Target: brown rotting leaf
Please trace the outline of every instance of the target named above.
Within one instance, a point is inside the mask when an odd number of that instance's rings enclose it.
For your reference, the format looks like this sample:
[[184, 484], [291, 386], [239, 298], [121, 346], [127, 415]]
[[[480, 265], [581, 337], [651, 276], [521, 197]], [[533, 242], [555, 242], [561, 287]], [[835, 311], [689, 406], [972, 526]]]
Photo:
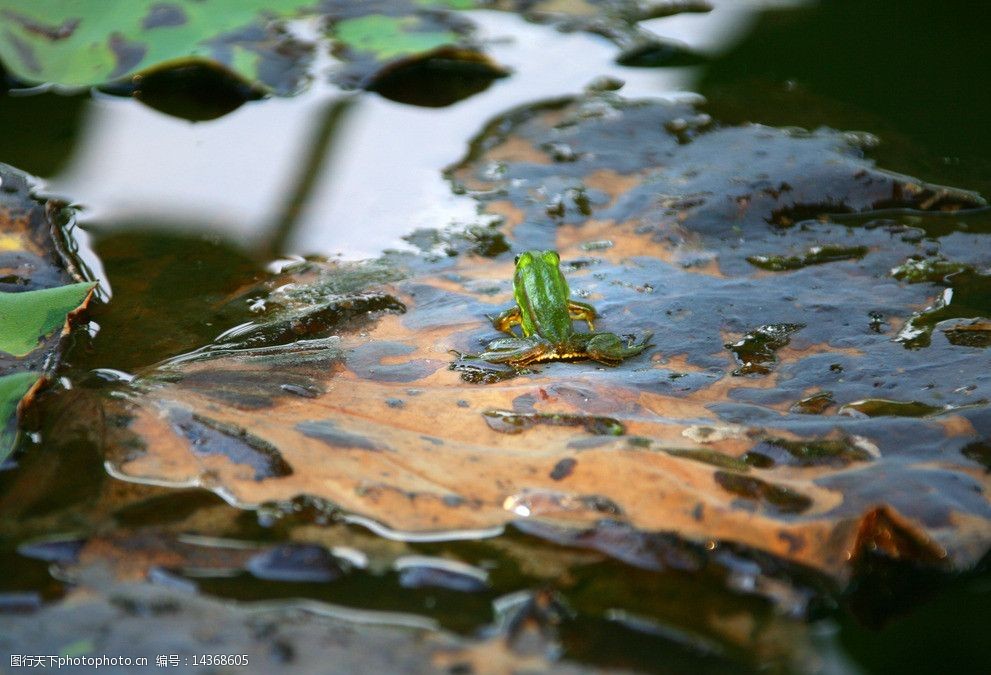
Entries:
[[[906, 317], [930, 301], [932, 288], [893, 279], [889, 271], [921, 248], [881, 230], [835, 224], [830, 213], [866, 213], [893, 200], [918, 210], [980, 207], [984, 201], [971, 193], [920, 188], [917, 180], [876, 169], [842, 134], [825, 130], [804, 134], [753, 125], [724, 129], [683, 104], [626, 101], [606, 92], [594, 94], [518, 110], [486, 129], [450, 176], [490, 213], [505, 216], [508, 252], [483, 257], [469, 253], [471, 242], [448, 240], [449, 257], [390, 255], [378, 263], [392, 275], [360, 274], [346, 264], [313, 262], [285, 271], [250, 292], [264, 298], [278, 288], [295, 288], [245, 333], [147, 369], [104, 401], [106, 418], [123, 421], [106, 429], [108, 459], [118, 475], [138, 481], [207, 486], [248, 509], [309, 494], [396, 538], [494, 533], [512, 521], [597, 533], [607, 518], [634, 533], [668, 533], [691, 542], [720, 542], [762, 551], [843, 579], [849, 574], [862, 520], [881, 505], [945, 554], [938, 564], [963, 569], [983, 556], [991, 531], [990, 476], [961, 452], [986, 434], [991, 368], [973, 367], [988, 351], [941, 343], [911, 351], [871, 327], [872, 315]], [[531, 248], [557, 248], [573, 295], [599, 310], [596, 329], [625, 335], [653, 330], [657, 347], [608, 371], [588, 362], [543, 364], [525, 372], [452, 372], [452, 352], [475, 355], [496, 333], [487, 319], [511, 302], [512, 254]], [[199, 452], [169, 424], [175, 414], [190, 414], [276, 452], [293, 471], [258, 475], [257, 466], [223, 453]], [[857, 263], [834, 261], [775, 274], [758, 273], [746, 259], [787, 238], [795, 251], [840, 240], [868, 251]], [[874, 416], [829, 414], [829, 408], [882, 398], [952, 409], [962, 420], [951, 433], [943, 416], [913, 416], [915, 407]], [[723, 345], [757, 326], [785, 326], [743, 358], [768, 370], [760, 377], [732, 377], [737, 364]], [[492, 430], [486, 410], [513, 422], [513, 435]], [[932, 563], [928, 547], [904, 545], [901, 555]], [[564, 197], [564, 216], [547, 215], [545, 195]], [[567, 161], [554, 161], [545, 150], [565, 142], [574, 153]], [[972, 240], [975, 270], [981, 266], [980, 233], [957, 233]], [[572, 204], [576, 189], [588, 198], [583, 207]], [[667, 130], [676, 118], [699, 122]], [[796, 222], [781, 231], [782, 213]], [[964, 369], [966, 382], [946, 374]]]

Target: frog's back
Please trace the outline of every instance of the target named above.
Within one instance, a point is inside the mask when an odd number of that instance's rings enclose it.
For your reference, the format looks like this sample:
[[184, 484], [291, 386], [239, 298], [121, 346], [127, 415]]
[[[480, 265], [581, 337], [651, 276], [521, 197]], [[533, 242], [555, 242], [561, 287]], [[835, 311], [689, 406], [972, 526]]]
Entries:
[[570, 289], [559, 267], [559, 255], [554, 251], [531, 251], [521, 255], [517, 265], [514, 281], [516, 299], [521, 311], [521, 325], [525, 336], [536, 334], [553, 343], [560, 343], [568, 340], [574, 333], [568, 303], [570, 296]]

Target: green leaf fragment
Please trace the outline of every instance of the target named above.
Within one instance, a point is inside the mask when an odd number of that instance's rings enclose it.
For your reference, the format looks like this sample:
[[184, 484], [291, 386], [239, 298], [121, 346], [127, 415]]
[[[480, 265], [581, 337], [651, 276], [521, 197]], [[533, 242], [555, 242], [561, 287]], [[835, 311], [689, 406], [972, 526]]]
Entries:
[[438, 8], [459, 9], [463, 10], [476, 8], [480, 4], [475, 0], [414, 0], [417, 5], [429, 8]]
[[76, 657], [86, 655], [94, 651], [95, 646], [92, 640], [84, 638], [62, 646], [59, 650], [60, 654], [67, 657]]
[[[895, 339], [909, 349], [928, 347], [931, 343], [931, 334], [937, 326], [943, 331], [950, 342], [958, 346], [987, 347], [991, 342], [988, 338], [988, 320], [991, 316], [991, 275], [981, 274], [968, 266], [961, 270], [943, 277], [940, 282], [950, 287], [936, 298], [932, 306], [910, 318]], [[919, 280], [926, 281], [932, 278], [926, 271]], [[909, 276], [904, 278], [913, 284]], [[934, 274], [942, 274], [942, 269]]]
[[926, 259], [911, 259], [892, 270], [892, 274], [895, 278], [911, 284], [927, 282], [943, 282], [948, 276], [973, 269], [969, 265], [940, 258], [930, 258]]
[[19, 372], [0, 377], [0, 463], [5, 459], [13, 449], [17, 436], [17, 426], [16, 413], [17, 405], [41, 374], [36, 372]]
[[806, 324], [789, 324], [782, 323], [761, 326], [745, 335], [737, 342], [723, 345], [728, 349], [732, 351], [740, 367], [733, 371], [732, 376], [765, 375], [769, 374], [778, 360], [775, 352], [789, 344], [791, 335], [795, 332], [804, 328]]
[[24, 357], [39, 346], [39, 341], [64, 325], [68, 314], [81, 305], [96, 284], [88, 282], [84, 282], [60, 287], [17, 293], [0, 293], [0, 350], [16, 357]]
[[839, 415], [844, 415], [872, 417], [890, 416], [907, 417], [925, 417], [947, 411], [945, 407], [936, 406], [916, 401], [897, 401], [877, 398], [861, 400], [845, 404], [839, 410]]
[[374, 14], [366, 16], [349, 19], [337, 23], [332, 30], [334, 38], [347, 48], [354, 51], [372, 53], [379, 61], [386, 61], [400, 57], [423, 53], [445, 46], [457, 45], [461, 39], [457, 33], [447, 30], [423, 29], [425, 24], [419, 17], [407, 16], [402, 17]]
[[871, 461], [871, 455], [848, 438], [822, 439], [790, 439], [769, 437], [764, 439], [765, 443], [785, 450], [803, 466], [811, 466], [832, 463], [847, 464], [857, 461]]
[[864, 257], [869, 252], [867, 247], [863, 246], [846, 247], [840, 246], [814, 246], [800, 256], [767, 256], [757, 255], [748, 257], [747, 261], [755, 266], [768, 271], [782, 271], [797, 270], [808, 266], [823, 264], [830, 262], [848, 260], [858, 260]]

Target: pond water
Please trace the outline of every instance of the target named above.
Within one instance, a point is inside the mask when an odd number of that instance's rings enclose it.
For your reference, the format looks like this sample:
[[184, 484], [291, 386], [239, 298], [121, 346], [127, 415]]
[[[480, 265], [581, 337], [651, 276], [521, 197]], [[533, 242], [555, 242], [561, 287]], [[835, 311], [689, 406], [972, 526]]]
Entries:
[[[895, 483], [916, 457], [891, 451], [875, 429], [908, 448], [931, 439], [905, 418], [935, 414], [947, 437], [973, 432], [962, 452], [977, 463], [961, 472], [944, 456], [924, 458], [939, 486], [970, 480], [979, 494], [989, 462], [988, 349], [972, 341], [964, 357], [953, 351], [963, 333], [937, 321], [989, 318], [989, 211], [963, 191], [991, 196], [991, 133], [982, 119], [991, 99], [980, 65], [990, 62], [984, 8], [921, 2], [722, 2], [709, 11], [644, 21], [644, 28], [687, 45], [697, 56], [689, 65], [619, 66], [616, 45], [588, 32], [562, 32], [503, 11], [467, 11], [491, 57], [511, 73], [446, 106], [413, 105], [328, 84], [329, 56], [316, 60], [313, 83], [299, 96], [245, 102], [225, 114], [194, 122], [109, 93], [12, 90], [0, 93], [0, 161], [38, 177], [37, 194], [68, 200], [77, 210], [72, 237], [101, 292], [87, 331], [67, 343], [54, 385], [25, 423], [35, 434], [0, 471], [0, 632], [26, 652], [158, 645], [119, 629], [128, 620], [179, 624], [172, 650], [200, 648], [193, 602], [238, 600], [197, 610], [220, 615], [214, 643], [230, 651], [257, 639], [268, 662], [319, 672], [319, 619], [351, 633], [357, 660], [337, 668], [464, 672], [615, 668], [649, 672], [980, 672], [991, 660], [983, 629], [991, 604], [984, 517], [962, 488], [949, 487], [952, 527], [976, 533], [952, 551], [967, 551], [968, 565], [924, 565], [928, 544], [904, 543], [901, 516], [889, 516], [854, 575], [744, 540], [685, 541], [607, 526], [584, 538], [535, 523], [462, 518], [418, 536], [414, 515], [395, 527], [340, 507], [332, 470], [304, 484], [306, 497], [282, 498], [280, 455], [255, 442], [232, 476], [217, 468], [189, 481], [166, 452], [149, 471], [116, 429], [143, 423], [145, 408], [190, 416], [170, 428], [201, 449], [233, 436], [207, 415], [251, 391], [240, 365], [197, 371], [203, 350], [221, 352], [246, 334], [276, 345], [282, 325], [257, 318], [280, 303], [297, 312], [290, 286], [322, 285], [301, 260], [353, 261], [428, 251], [399, 292], [409, 324], [385, 329], [383, 346], [360, 351], [385, 382], [410, 382], [377, 415], [409, 430], [418, 395], [446, 395], [427, 371], [436, 353], [406, 349], [411, 324], [426, 332], [451, 328], [438, 315], [483, 314], [485, 297], [508, 298], [511, 255], [499, 252], [462, 265], [466, 245], [453, 233], [503, 227], [513, 248], [560, 247], [584, 208], [567, 175], [526, 163], [541, 137], [542, 101], [578, 95], [598, 77], [621, 79], [623, 99], [659, 99], [707, 115], [667, 126], [687, 146], [710, 125], [850, 130], [880, 168], [955, 191], [882, 204], [804, 226], [799, 212], [764, 239], [719, 231], [715, 215], [670, 247], [657, 239], [629, 256], [660, 254], [681, 271], [664, 290], [683, 305], [664, 305], [672, 325], [716, 301], [740, 306], [664, 333], [604, 291], [615, 286], [653, 294], [652, 268], [619, 269], [624, 234], [614, 242], [574, 244], [571, 271], [611, 322], [625, 316], [631, 330], [652, 329], [661, 346], [680, 340], [699, 349], [657, 363], [686, 402], [715, 381], [739, 382], [693, 335], [712, 323], [742, 368], [765, 356], [769, 373], [780, 360], [794, 381], [822, 382], [789, 362], [788, 344], [810, 364], [821, 342], [837, 351], [823, 365], [839, 373], [866, 352], [880, 360], [862, 383], [835, 384], [881, 402], [854, 408], [847, 438], [875, 441], [842, 446], [857, 461], [894, 457], [877, 474], [877, 484]], [[506, 454], [560, 441], [540, 406], [540, 396], [596, 404], [597, 384], [625, 401], [630, 387], [648, 391], [643, 369], [591, 376], [589, 390], [545, 384], [575, 365], [552, 364], [528, 391], [521, 383], [511, 410], [536, 427], [493, 443]], [[842, 277], [808, 272], [873, 256], [898, 266], [907, 251], [969, 264], [940, 306], [923, 285], [892, 286], [876, 261], [863, 286], [828, 287]], [[891, 337], [876, 353], [839, 330], [758, 321], [776, 306], [809, 306], [819, 301], [866, 311], [823, 323], [859, 322]], [[796, 384], [767, 389], [750, 378], [710, 408], [729, 429], [782, 410], [804, 390]], [[794, 491], [758, 479], [735, 459], [722, 483], [747, 507], [791, 525]], [[522, 490], [511, 507], [577, 519], [623, 516], [639, 527], [637, 506]], [[403, 437], [369, 419], [367, 436], [333, 423], [297, 423], [307, 437], [374, 451], [405, 447]], [[799, 269], [792, 295], [746, 297], [765, 273], [746, 266], [758, 253]], [[300, 399], [362, 397], [364, 379], [346, 393], [309, 377], [295, 361], [279, 373], [300, 375], [279, 385]], [[599, 214], [630, 208], [639, 187], [602, 180], [589, 199]], [[616, 415], [636, 430], [706, 422], [687, 402], [652, 428], [632, 403]], [[890, 345], [912, 327], [925, 326], [946, 369], [926, 371], [926, 352]], [[753, 462], [793, 463], [787, 442], [763, 436]], [[805, 464], [784, 476], [789, 485], [816, 485], [814, 512], [826, 514], [828, 478], [801, 480]], [[614, 137], [581, 136], [595, 153], [625, 142], [631, 167], [638, 152], [624, 126]], [[224, 394], [197, 409], [195, 378], [220, 375]], [[535, 213], [560, 211], [556, 241], [523, 223]], [[581, 467], [605, 447], [595, 431], [572, 448]], [[823, 263], [797, 247], [849, 241]], [[342, 309], [323, 325], [373, 331]], [[81, 636], [80, 612], [94, 612], [106, 633]], [[472, 352], [478, 338], [456, 323], [451, 344]], [[560, 194], [514, 194], [537, 175]], [[164, 101], [205, 118], [217, 102]], [[471, 272], [495, 258], [503, 285]], [[503, 157], [490, 139], [511, 137], [525, 144]], [[368, 307], [387, 316], [392, 298], [367, 293]], [[456, 405], [474, 408], [488, 394], [478, 385]], [[922, 406], [917, 414], [884, 407], [887, 397]], [[431, 295], [439, 288], [465, 300], [449, 306]], [[919, 311], [909, 325], [882, 307]], [[437, 445], [462, 431], [435, 424]], [[414, 502], [420, 482], [408, 488], [397, 509]], [[573, 460], [551, 465], [562, 478], [574, 470]], [[301, 21], [292, 30], [312, 37], [316, 25]], [[294, 636], [262, 622], [300, 626]], [[789, 431], [817, 428], [788, 417]], [[751, 141], [726, 134], [739, 151]], [[792, 129], [781, 142], [809, 135]], [[824, 131], [823, 149], [839, 143]]]
[[[599, 75], [622, 78], [628, 95], [678, 95], [693, 79], [688, 69], [631, 69], [615, 65], [613, 45], [584, 33], [554, 34], [513, 14], [479, 10], [469, 15], [478, 24], [494, 58], [514, 72], [477, 95], [443, 108], [425, 108], [396, 103], [380, 96], [344, 94], [320, 78], [301, 96], [246, 105], [218, 119], [192, 124], [120, 98], [103, 95], [82, 104], [77, 141], [57, 174], [48, 177], [47, 192], [68, 196], [83, 209], [80, 225], [97, 233], [123, 227], [139, 219], [181, 232], [201, 231], [207, 221], [211, 233], [244, 243], [265, 241], [298, 177], [300, 160], [316, 150], [324, 154], [322, 169], [298, 214], [291, 238], [280, 253], [342, 255], [353, 258], [373, 257], [386, 248], [404, 245], [401, 238], [414, 229], [472, 222], [475, 204], [452, 193], [440, 170], [462, 158], [466, 143], [489, 118], [525, 103], [575, 93]], [[692, 38], [690, 28], [710, 38], [727, 31], [726, 22], [736, 31], [738, 11], [705, 15], [703, 25], [685, 27], [676, 37]], [[333, 115], [333, 128], [328, 139], [319, 142], [320, 130]]]

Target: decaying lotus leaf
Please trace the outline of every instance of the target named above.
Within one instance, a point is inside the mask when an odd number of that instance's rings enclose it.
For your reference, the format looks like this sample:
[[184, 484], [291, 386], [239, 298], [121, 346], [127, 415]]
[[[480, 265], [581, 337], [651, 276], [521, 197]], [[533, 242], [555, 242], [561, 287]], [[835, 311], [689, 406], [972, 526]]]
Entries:
[[5, 165], [0, 165], [0, 251], [0, 291], [11, 292], [49, 288], [70, 283], [76, 280], [61, 261], [59, 249], [63, 240], [56, 227], [57, 207], [53, 204], [51, 210], [31, 197], [28, 181], [21, 173]]
[[[441, 538], [466, 530], [485, 534], [516, 520], [544, 536], [598, 548], [624, 559], [652, 551], [639, 538], [668, 532], [693, 542], [742, 545], [843, 578], [866, 550], [945, 568], [965, 568], [986, 552], [991, 536], [988, 472], [964, 451], [991, 432], [991, 351], [942, 340], [912, 351], [895, 341], [898, 327], [943, 289], [893, 278], [891, 270], [941, 241], [899, 236], [905, 228], [842, 224], [835, 214], [861, 214], [898, 206], [923, 219], [984, 206], [981, 197], [877, 169], [848, 135], [824, 129], [811, 133], [754, 126], [722, 128], [691, 106], [593, 95], [520, 109], [489, 125], [451, 175], [457, 189], [470, 193], [487, 213], [501, 216], [512, 251], [484, 257], [462, 251], [457, 257], [389, 256], [373, 264], [303, 263], [249, 291], [267, 296], [268, 313], [195, 352], [149, 368], [105, 400], [107, 453], [117, 475], [137, 481], [208, 487], [246, 508], [305, 494], [325, 499], [380, 533]], [[511, 303], [512, 253], [529, 248], [557, 248], [574, 295], [600, 310], [596, 328], [622, 335], [654, 331], [655, 347], [611, 369], [587, 362], [545, 364], [528, 372], [486, 378], [454, 368], [451, 350], [472, 355], [496, 335], [487, 318]], [[747, 261], [755, 255], [787, 255], [834, 245], [863, 247], [863, 254], [765, 272]], [[874, 398], [936, 407], [925, 416], [837, 414], [845, 405]], [[952, 255], [965, 265], [987, 266], [985, 234], [956, 231]], [[763, 327], [785, 325], [788, 336], [750, 351], [732, 347]], [[762, 368], [735, 375], [742, 353], [765, 357]], [[802, 406], [802, 402], [826, 390], [832, 406]]]
[[42, 203], [33, 198], [26, 177], [10, 167], [0, 164], [0, 462], [12, 451], [17, 435], [17, 409], [21, 400], [57, 362], [60, 340], [91, 300], [94, 284], [81, 281], [81, 275], [67, 249], [60, 223], [59, 206], [56, 202]]

